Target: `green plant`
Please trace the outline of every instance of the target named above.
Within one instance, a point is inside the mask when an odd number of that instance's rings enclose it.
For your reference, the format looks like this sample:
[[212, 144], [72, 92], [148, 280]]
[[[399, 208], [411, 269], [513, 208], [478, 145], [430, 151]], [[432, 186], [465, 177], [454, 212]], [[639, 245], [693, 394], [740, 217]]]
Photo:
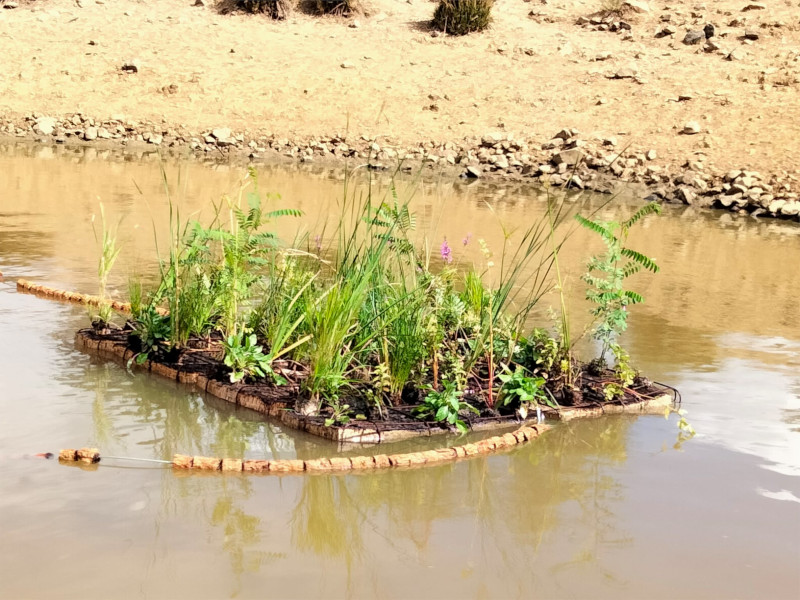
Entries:
[[[242, 186], [236, 199], [225, 198], [228, 212], [228, 225], [216, 224], [206, 228], [194, 221], [186, 245], [191, 251], [186, 254], [185, 264], [190, 265], [200, 264], [210, 268], [210, 277], [214, 283], [214, 297], [219, 309], [222, 329], [228, 336], [235, 329], [241, 305], [249, 299], [252, 287], [259, 279], [257, 271], [270, 263], [269, 259], [277, 244], [274, 233], [259, 231], [268, 221], [285, 216], [301, 216], [301, 211], [294, 209], [282, 209], [264, 213], [262, 206], [262, 199], [258, 192], [256, 172], [250, 168], [247, 181]], [[253, 183], [254, 189], [246, 194], [247, 209], [242, 207], [244, 192], [249, 182]], [[220, 204], [216, 209], [217, 221], [222, 209]]]
[[597, 323], [593, 331], [593, 337], [602, 343], [599, 359], [603, 365], [608, 351], [617, 338], [627, 327], [627, 306], [643, 302], [642, 295], [623, 288], [625, 279], [643, 269], [656, 273], [660, 270], [654, 260], [637, 251], [624, 246], [633, 225], [647, 215], [661, 212], [660, 204], [650, 203], [637, 210], [628, 220], [620, 222], [614, 221], [607, 222], [591, 220], [579, 215], [574, 217], [584, 227], [598, 234], [602, 239], [606, 247], [605, 254], [590, 257], [587, 270], [581, 277], [589, 286], [585, 297], [597, 306], [591, 311]]
[[336, 424], [345, 425], [350, 422], [350, 406], [347, 404], [340, 404], [337, 396], [333, 398], [329, 399], [329, 406], [331, 410], [331, 417], [325, 419], [324, 423], [325, 427], [330, 427]]
[[262, 348], [258, 343], [256, 334], [246, 334], [242, 331], [237, 331], [223, 340], [224, 364], [231, 368], [230, 381], [234, 383], [239, 381], [246, 377], [262, 377], [271, 376], [278, 385], [287, 383], [285, 379], [274, 372], [271, 365], [271, 358], [263, 353]]
[[522, 418], [526, 419], [529, 405], [546, 404], [554, 408], [558, 407], [553, 400], [549, 398], [545, 390], [545, 379], [541, 377], [531, 377], [525, 369], [518, 365], [513, 372], [506, 366], [505, 371], [497, 376], [502, 382], [498, 403], [502, 406], [516, 406]]
[[476, 408], [461, 399], [463, 392], [457, 389], [456, 383], [444, 379], [441, 392], [430, 388], [421, 405], [415, 409], [415, 413], [422, 418], [432, 418], [438, 422], [445, 422], [454, 427], [463, 434], [468, 431], [468, 426], [460, 417], [460, 412], [467, 411], [480, 414]]
[[92, 219], [92, 227], [95, 239], [100, 246], [100, 257], [98, 263], [99, 293], [98, 318], [103, 323], [109, 323], [113, 313], [111, 305], [107, 300], [107, 283], [110, 272], [119, 255], [121, 249], [117, 244], [117, 226], [112, 229], [108, 227], [102, 202], [100, 208], [102, 232], [99, 237], [94, 222], [94, 215]]
[[250, 13], [262, 13], [266, 14], [272, 18], [278, 20], [286, 19], [287, 9], [289, 5], [285, 0], [236, 0], [237, 6]]
[[140, 342], [140, 352], [132, 359], [138, 364], [142, 364], [148, 359], [149, 355], [155, 352], [171, 338], [170, 321], [169, 317], [160, 314], [152, 302], [143, 306], [134, 318], [133, 325], [134, 329], [132, 335], [138, 338]]
[[294, 258], [283, 254], [283, 260], [271, 262], [267, 273], [263, 279], [262, 299], [251, 313], [249, 319], [250, 327], [269, 342], [269, 353], [272, 358], [276, 359], [295, 350], [310, 340], [313, 336], [305, 330], [306, 308], [305, 303], [317, 292], [313, 286], [318, 274], [314, 274], [300, 266]]
[[433, 17], [433, 26], [438, 30], [455, 35], [464, 35], [472, 32], [481, 31], [487, 28], [491, 22], [491, 11], [493, 4], [493, 0], [440, 0]]

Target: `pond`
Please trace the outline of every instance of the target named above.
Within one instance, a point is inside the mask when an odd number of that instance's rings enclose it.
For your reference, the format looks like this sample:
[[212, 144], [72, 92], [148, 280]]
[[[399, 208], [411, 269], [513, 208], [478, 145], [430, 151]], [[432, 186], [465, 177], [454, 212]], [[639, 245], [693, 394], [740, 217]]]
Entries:
[[[159, 465], [110, 460], [82, 469], [24, 455], [94, 444], [106, 455], [170, 460], [173, 453], [262, 458], [304, 458], [335, 453], [335, 446], [169, 382], [140, 375], [74, 350], [74, 331], [88, 323], [87, 309], [16, 293], [16, 278], [94, 294], [98, 251], [90, 223], [102, 201], [110, 218], [119, 220], [123, 253], [110, 282], [123, 295], [129, 273], [152, 274], [154, 237], [165, 240], [167, 206], [159, 163], [153, 156], [106, 157], [94, 150], [0, 145], [0, 356], [0, 532], [0, 596], [39, 598], [176, 597], [589, 598], [797, 598], [800, 591], [800, 271], [793, 266], [800, 250], [800, 227], [689, 209], [669, 209], [632, 236], [630, 244], [658, 260], [663, 272], [633, 282], [647, 302], [633, 308], [623, 343], [646, 376], [679, 388], [697, 437], [676, 447], [677, 425], [659, 416], [618, 416], [559, 424], [536, 441], [508, 453], [415, 470], [336, 476], [255, 476], [177, 473]], [[409, 176], [398, 180], [399, 195], [414, 193], [414, 205], [433, 244], [446, 237], [467, 260], [471, 247], [457, 248], [469, 233], [496, 248], [502, 241], [498, 220], [511, 226], [527, 222], [543, 211], [542, 190]], [[259, 169], [261, 189], [281, 194], [277, 204], [303, 209], [305, 216], [293, 226], [314, 235], [343, 194], [341, 171], [273, 166]], [[171, 162], [165, 168], [185, 214], [206, 209], [224, 193], [235, 192], [244, 170], [230, 165]], [[586, 323], [580, 272], [596, 241], [576, 230], [563, 255], [576, 330]], [[630, 204], [619, 198], [601, 214], [630, 214]], [[354, 179], [361, 186], [368, 175], [363, 169]], [[606, 199], [587, 198], [594, 208]], [[384, 177], [375, 186], [388, 193]]]

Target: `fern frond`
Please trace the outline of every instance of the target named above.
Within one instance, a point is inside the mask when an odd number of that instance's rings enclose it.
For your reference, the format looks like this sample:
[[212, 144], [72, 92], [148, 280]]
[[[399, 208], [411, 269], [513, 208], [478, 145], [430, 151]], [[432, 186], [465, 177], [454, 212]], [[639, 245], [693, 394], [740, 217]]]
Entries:
[[640, 271], [642, 267], [639, 263], [628, 263], [623, 270], [623, 277], [627, 278]]
[[651, 202], [641, 208], [622, 224], [624, 229], [629, 229], [637, 222], [646, 216], [653, 213], [658, 214], [661, 212], [661, 205], [656, 202]]
[[301, 210], [297, 209], [285, 208], [287, 209], [280, 209], [268, 212], [264, 216], [265, 219], [269, 220], [286, 216], [300, 217], [304, 214]]
[[629, 299], [632, 304], [638, 304], [644, 302], [643, 297], [638, 293], [631, 291], [627, 290], [623, 291], [623, 295]]
[[577, 214], [575, 216], [576, 221], [586, 228], [597, 233], [606, 239], [613, 239], [614, 237], [613, 232], [611, 231], [601, 223], [586, 218], [581, 215]]
[[638, 264], [642, 267], [654, 273], [658, 273], [660, 269], [654, 260], [639, 252], [628, 248], [622, 248], [621, 254]]

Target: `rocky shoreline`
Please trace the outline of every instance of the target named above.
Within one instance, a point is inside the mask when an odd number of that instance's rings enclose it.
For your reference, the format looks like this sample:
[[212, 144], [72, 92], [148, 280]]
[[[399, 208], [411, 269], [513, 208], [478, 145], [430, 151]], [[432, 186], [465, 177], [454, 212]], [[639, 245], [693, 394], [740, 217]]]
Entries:
[[[78, 113], [57, 117], [34, 113], [23, 117], [0, 117], [0, 136], [52, 144], [121, 146], [155, 151], [165, 149], [188, 151], [198, 157], [239, 158], [254, 162], [268, 162], [280, 158], [299, 162], [361, 160], [371, 168], [412, 170], [422, 165], [426, 168], [449, 169], [465, 178], [540, 182], [549, 185], [611, 194], [622, 183], [639, 185], [646, 200], [728, 210], [758, 216], [800, 221], [800, 175], [783, 172], [763, 174], [745, 167], [722, 171], [708, 164], [703, 153], [698, 153], [681, 164], [661, 162], [655, 150], [620, 146], [615, 138], [584, 139], [576, 129], [562, 128], [549, 140], [532, 140], [501, 131], [456, 142], [425, 141], [412, 146], [395, 145], [391, 139], [339, 134], [308, 139], [292, 139], [257, 131], [237, 131], [224, 127], [197, 131], [163, 122], [141, 121], [120, 114], [102, 119]], [[680, 135], [693, 135], [700, 130], [688, 122]]]

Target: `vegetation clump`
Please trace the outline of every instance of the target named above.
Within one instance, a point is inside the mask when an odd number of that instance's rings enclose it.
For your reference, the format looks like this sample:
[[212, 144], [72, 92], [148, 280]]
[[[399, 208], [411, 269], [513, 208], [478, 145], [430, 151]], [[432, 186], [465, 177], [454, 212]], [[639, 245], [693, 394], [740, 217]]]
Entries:
[[236, 0], [237, 6], [246, 11], [252, 13], [262, 13], [266, 14], [272, 18], [278, 20], [286, 19], [288, 4], [287, 0]]
[[473, 32], [482, 31], [490, 25], [492, 19], [491, 12], [494, 0], [440, 0], [433, 17], [433, 26], [438, 30], [455, 35], [465, 35]]
[[359, 9], [359, 5], [358, 0], [313, 0], [315, 9], [318, 14], [332, 14], [346, 17], [356, 14]]
[[[271, 229], [276, 220], [301, 216], [293, 209], [266, 210], [267, 199], [259, 192], [255, 171], [250, 171], [238, 195], [217, 204], [210, 224], [181, 220], [179, 208], [170, 204], [170, 246], [160, 263], [158, 282], [148, 292], [140, 282], [131, 282], [132, 318], [126, 326], [137, 360], [176, 361], [179, 356], [203, 351], [214, 357], [217, 379], [275, 387], [290, 384], [300, 393], [294, 411], [318, 418], [328, 426], [356, 420], [427, 420], [464, 432], [475, 417], [517, 416], [523, 419], [541, 407], [629, 400], [650, 389], [632, 368], [617, 338], [626, 326], [626, 306], [642, 301], [641, 296], [623, 288], [623, 280], [641, 268], [656, 272], [655, 262], [624, 245], [632, 225], [658, 209], [649, 204], [623, 223], [608, 223], [577, 217], [583, 225], [601, 235], [608, 251], [591, 259], [585, 277], [596, 323], [593, 334], [602, 344], [600, 358], [588, 366], [574, 360], [564, 297], [557, 336], [529, 323], [543, 296], [562, 283], [557, 258], [566, 236], [555, 235], [567, 216], [564, 203], [549, 198], [547, 212], [524, 229], [503, 229], [502, 245], [494, 249], [478, 238], [477, 260], [461, 259], [446, 239], [439, 244], [415, 243], [416, 219], [408, 204], [400, 201], [393, 187], [391, 197], [379, 203], [370, 195], [344, 202], [338, 220], [312, 241], [306, 235], [286, 244]], [[101, 290], [108, 273], [101, 268]], [[610, 349], [616, 364], [605, 362]], [[464, 249], [472, 242], [469, 235], [463, 241]]]

